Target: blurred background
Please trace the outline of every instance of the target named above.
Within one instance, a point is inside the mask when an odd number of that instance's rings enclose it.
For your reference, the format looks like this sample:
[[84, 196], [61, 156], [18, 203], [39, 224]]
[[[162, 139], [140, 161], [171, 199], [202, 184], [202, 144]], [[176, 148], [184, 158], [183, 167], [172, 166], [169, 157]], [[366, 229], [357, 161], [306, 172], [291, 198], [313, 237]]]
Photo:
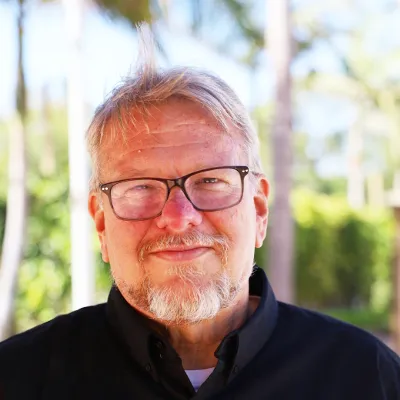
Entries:
[[157, 57], [161, 66], [188, 65], [204, 68], [222, 77], [237, 93], [249, 111], [259, 134], [263, 166], [272, 186], [270, 220], [266, 243], [256, 253], [256, 263], [267, 270], [278, 298], [334, 316], [370, 331], [400, 352], [400, 273], [399, 258], [400, 192], [400, 1], [396, 0], [241, 0], [67, 0], [63, 1], [0, 0], [0, 236], [1, 256], [0, 279], [0, 340], [76, 308], [106, 300], [111, 283], [109, 267], [101, 261], [96, 235], [86, 212], [87, 181], [89, 176], [89, 165], [85, 151], [84, 135], [95, 108], [124, 76], [129, 74], [136, 61], [138, 44], [135, 26], [141, 22], [149, 23], [157, 43]]

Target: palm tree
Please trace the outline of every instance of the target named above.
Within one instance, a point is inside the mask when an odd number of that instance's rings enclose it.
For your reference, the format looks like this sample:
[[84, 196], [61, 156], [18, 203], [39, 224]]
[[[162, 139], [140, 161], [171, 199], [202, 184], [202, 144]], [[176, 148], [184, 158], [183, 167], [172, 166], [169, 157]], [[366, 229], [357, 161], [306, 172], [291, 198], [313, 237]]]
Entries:
[[[95, 284], [92, 245], [92, 226], [87, 211], [87, 198], [89, 171], [85, 141], [85, 131], [86, 127], [83, 76], [83, 30], [85, 9], [88, 4], [87, 0], [63, 0], [66, 19], [66, 27], [69, 44], [68, 99], [67, 103], [68, 113], [68, 127], [70, 186], [71, 260], [72, 292], [72, 308], [77, 309], [92, 304], [94, 300]], [[104, 11], [114, 16], [127, 18], [135, 27], [137, 23], [150, 20], [152, 16], [148, 0], [133, 1], [115, 0], [97, 0], [97, 4]]]
[[272, 59], [276, 78], [275, 103], [275, 117], [272, 135], [273, 177], [274, 203], [270, 218], [271, 230], [269, 234], [268, 261], [270, 280], [278, 299], [287, 302], [294, 302], [294, 278], [293, 265], [294, 227], [290, 203], [290, 199], [292, 184], [292, 139], [291, 124], [292, 118], [290, 65], [292, 56], [291, 51], [291, 26], [288, 0], [269, 0], [267, 12], [268, 21], [267, 28], [269, 43], [268, 49]]
[[68, 85], [67, 105], [68, 113], [68, 135], [70, 189], [71, 259], [72, 297], [72, 308], [77, 309], [92, 304], [94, 300], [94, 271], [91, 241], [92, 234], [91, 226], [87, 212], [87, 195], [89, 175], [85, 142], [85, 110], [83, 70], [83, 32], [84, 10], [85, 5], [83, 0], [63, 0], [69, 50], [67, 79]]
[[[85, 0], [65, 0], [64, 5], [66, 13], [71, 54], [69, 84], [69, 147], [70, 151], [71, 231], [73, 298], [73, 309], [93, 302], [94, 271], [91, 266], [90, 226], [86, 216], [86, 197], [88, 170], [84, 148], [83, 133], [85, 128], [83, 111], [84, 107], [80, 72], [82, 32], [82, 24]], [[166, 8], [167, 2], [144, 0], [137, 1], [119, 0], [96, 0], [95, 2], [104, 10], [113, 16], [125, 18], [135, 27], [140, 22], [150, 22], [162, 14], [156, 12]], [[1, 295], [10, 299], [15, 298], [15, 292], [17, 273], [22, 255], [22, 239], [12, 239], [14, 246], [7, 246], [10, 241], [10, 225], [23, 234], [24, 225], [8, 222], [3, 249], [4, 249], [3, 260], [3, 264], [8, 263], [10, 253], [14, 254], [12, 268], [2, 268], [4, 276], [1, 280], [3, 285], [13, 289], [1, 290]], [[261, 48], [263, 44], [263, 35], [252, 24], [247, 12], [247, 8], [242, 2], [235, 0], [222, 0], [218, 2], [235, 18], [240, 32], [250, 41], [253, 52], [255, 47]], [[22, 164], [20, 170], [14, 166], [9, 170], [14, 172], [14, 180], [20, 182], [25, 180], [25, 166], [24, 147], [20, 145], [9, 154], [20, 153], [18, 157], [11, 156], [10, 160], [20, 160]], [[19, 99], [25, 99], [25, 87], [23, 79], [22, 52], [20, 52], [19, 65], [20, 74], [19, 95]], [[1, 315], [12, 315], [12, 301], [0, 301], [5, 311]], [[198, 1], [192, 1], [193, 10], [202, 10], [203, 4]], [[22, 26], [24, 0], [18, 0], [21, 8], [20, 28]], [[25, 105], [19, 108], [22, 123], [25, 118]], [[20, 189], [19, 197], [26, 198], [25, 189], [23, 184], [23, 193]], [[193, 32], [197, 23], [201, 21], [201, 17], [196, 21], [194, 12]], [[26, 215], [26, 209], [21, 204], [20, 215]], [[20, 30], [20, 49], [22, 49], [22, 28]], [[8, 221], [13, 220], [11, 213], [12, 208], [10, 206]], [[15, 140], [22, 135], [13, 134]], [[12, 189], [16, 185], [10, 185], [10, 194]], [[10, 200], [15, 205], [18, 201]], [[8, 198], [16, 199], [15, 195]], [[26, 104], [24, 101], [18, 104]], [[19, 176], [15, 177], [19, 170]], [[12, 270], [11, 274], [6, 272]]]
[[23, 32], [25, 11], [25, 0], [18, 0], [17, 34], [18, 38], [18, 72], [16, 96], [16, 115], [10, 128], [9, 141], [9, 161], [8, 174], [9, 178], [7, 200], [7, 209], [5, 227], [5, 233], [3, 241], [0, 275], [0, 341], [11, 335], [13, 328], [13, 320], [14, 300], [16, 296], [18, 271], [23, 255], [27, 210], [28, 206], [27, 201], [26, 178], [27, 162], [25, 146], [26, 142], [26, 119], [27, 111], [25, 78], [23, 60], [24, 36]]

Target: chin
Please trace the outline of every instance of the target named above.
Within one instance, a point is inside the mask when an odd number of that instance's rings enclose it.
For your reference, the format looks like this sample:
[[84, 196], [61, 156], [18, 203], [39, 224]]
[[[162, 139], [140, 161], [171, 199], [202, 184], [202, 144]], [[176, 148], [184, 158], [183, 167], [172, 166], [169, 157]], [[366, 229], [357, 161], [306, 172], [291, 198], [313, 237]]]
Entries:
[[194, 287], [187, 287], [185, 288], [165, 288], [160, 291], [154, 291], [149, 302], [149, 310], [155, 318], [169, 324], [194, 324], [209, 319], [214, 318], [223, 307], [223, 305], [217, 293], [209, 289], [200, 291]]
[[148, 306], [149, 311], [156, 319], [172, 323], [187, 323], [192, 324], [205, 320], [214, 318], [221, 310], [232, 305], [241, 286], [231, 281], [226, 273], [222, 273], [213, 277], [205, 276], [188, 278], [176, 276], [163, 283], [161, 286], [152, 287], [147, 294]]
[[154, 266], [147, 271], [149, 272], [147, 276], [152, 282], [153, 286], [166, 287], [169, 285], [178, 287], [183, 286], [201, 285], [208, 282], [213, 279], [214, 276], [218, 275], [218, 271], [222, 269], [219, 265], [210, 270], [210, 266], [205, 266], [204, 263], [195, 263], [180, 263], [174, 264], [170, 263], [159, 267]]
[[176, 276], [168, 278], [164, 283], [158, 286], [158, 288], [164, 291], [173, 293], [177, 297], [188, 298], [192, 297], [200, 291], [198, 290], [206, 290], [212, 286], [210, 277], [204, 276], [198, 277], [184, 278]]

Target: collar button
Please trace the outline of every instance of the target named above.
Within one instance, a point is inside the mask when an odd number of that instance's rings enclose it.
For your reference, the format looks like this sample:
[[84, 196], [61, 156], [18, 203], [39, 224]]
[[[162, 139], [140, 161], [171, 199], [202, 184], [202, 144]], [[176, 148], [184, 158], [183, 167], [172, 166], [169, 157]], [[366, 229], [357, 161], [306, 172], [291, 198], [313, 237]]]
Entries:
[[161, 351], [164, 350], [165, 346], [163, 342], [159, 340], [155, 342], [155, 344], [157, 348]]

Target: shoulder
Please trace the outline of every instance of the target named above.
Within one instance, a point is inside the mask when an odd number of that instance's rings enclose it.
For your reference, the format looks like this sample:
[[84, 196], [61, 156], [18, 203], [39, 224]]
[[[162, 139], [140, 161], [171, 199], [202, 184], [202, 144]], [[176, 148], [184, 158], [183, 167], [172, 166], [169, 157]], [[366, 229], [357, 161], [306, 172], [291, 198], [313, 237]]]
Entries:
[[279, 302], [278, 325], [281, 325], [281, 328], [288, 329], [292, 328], [293, 332], [297, 332], [299, 336], [318, 337], [317, 343], [330, 341], [334, 344], [343, 346], [350, 345], [352, 349], [357, 349], [358, 347], [375, 349], [381, 345], [386, 347], [382, 342], [369, 332], [355, 326], [319, 312], [288, 304]]
[[[0, 343], [0, 360], [6, 360], [7, 355], [14, 356], [18, 354], [24, 355], [29, 350], [36, 351], [40, 349], [44, 349], [48, 344], [50, 339], [54, 339], [59, 335], [66, 332], [66, 330], [76, 330], [82, 328], [91, 326], [91, 323], [97, 320], [100, 322], [102, 316], [106, 314], [104, 304], [94, 306], [86, 307], [68, 314], [61, 315], [47, 322], [26, 331], [18, 334]], [[0, 362], [0, 367], [2, 363]]]
[[400, 396], [400, 357], [375, 336], [368, 332], [352, 325], [318, 312], [279, 302], [278, 327], [279, 332], [288, 331], [295, 333], [297, 345], [302, 346], [307, 353], [315, 352], [329, 363], [334, 369], [336, 364], [343, 372], [344, 364], [351, 375], [357, 373], [364, 376], [376, 377], [383, 393], [390, 396], [383, 398], [394, 398], [389, 394]]
[[74, 346], [81, 336], [88, 336], [90, 332], [94, 332], [100, 323], [105, 320], [105, 306], [102, 304], [95, 306], [87, 307], [68, 314], [59, 316], [48, 322], [16, 335], [0, 343], [0, 382], [4, 382], [5, 377], [10, 377], [10, 379], [17, 374], [31, 376], [38, 376], [42, 371], [46, 369], [51, 352], [54, 345], [62, 341], [66, 347]]

